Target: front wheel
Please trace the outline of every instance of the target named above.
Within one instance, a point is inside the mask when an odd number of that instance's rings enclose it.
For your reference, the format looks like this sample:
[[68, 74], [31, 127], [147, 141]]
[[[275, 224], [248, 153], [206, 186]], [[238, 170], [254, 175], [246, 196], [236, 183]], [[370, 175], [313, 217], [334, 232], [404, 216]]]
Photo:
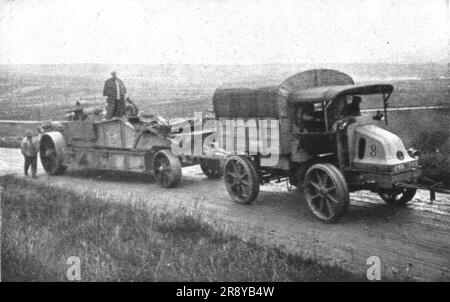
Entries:
[[248, 158], [241, 156], [232, 156], [225, 161], [224, 170], [224, 177], [225, 185], [230, 196], [236, 203], [245, 204], [250, 204], [255, 200], [259, 193], [259, 177], [253, 163]]
[[400, 189], [396, 189], [387, 191], [380, 192], [378, 193], [381, 198], [387, 203], [393, 205], [403, 206], [404, 205], [413, 199], [417, 191], [417, 189], [413, 188], [404, 188]]
[[345, 179], [341, 171], [331, 164], [325, 163], [319, 163], [310, 167], [306, 173], [304, 183], [304, 195], [310, 209], [317, 218], [325, 222], [336, 222], [348, 211], [349, 203], [349, 190]]
[[180, 181], [182, 174], [181, 164], [179, 159], [169, 150], [159, 150], [154, 156], [153, 161], [153, 167], [155, 178], [158, 184], [162, 187], [166, 188], [170, 188], [176, 186]]

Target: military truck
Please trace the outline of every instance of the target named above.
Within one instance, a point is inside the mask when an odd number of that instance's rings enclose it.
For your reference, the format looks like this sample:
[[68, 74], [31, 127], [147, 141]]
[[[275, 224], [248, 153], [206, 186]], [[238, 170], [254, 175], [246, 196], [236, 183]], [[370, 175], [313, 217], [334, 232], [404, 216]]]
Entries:
[[[235, 202], [243, 204], [250, 204], [257, 198], [260, 185], [273, 181], [285, 181], [289, 184], [300, 188], [311, 211], [319, 219], [326, 222], [337, 222], [349, 209], [349, 193], [359, 190], [368, 190], [378, 193], [383, 200], [391, 204], [404, 205], [414, 197], [417, 189], [416, 183], [421, 177], [418, 154], [414, 149], [407, 149], [399, 137], [381, 127], [380, 123], [387, 122], [387, 112], [388, 100], [393, 90], [393, 86], [389, 84], [356, 85], [350, 76], [339, 71], [326, 69], [317, 69], [302, 72], [291, 77], [276, 86], [259, 88], [225, 88], [217, 89], [213, 97], [213, 104], [216, 118], [220, 120], [248, 121], [254, 119], [276, 120], [279, 126], [277, 136], [279, 154], [270, 154], [278, 156], [278, 161], [268, 166], [264, 164], [263, 154], [251, 154], [248, 149], [242, 154], [233, 154], [228, 156], [224, 165], [224, 180], [228, 193]], [[382, 109], [373, 116], [362, 116], [359, 109], [360, 102], [373, 102], [378, 100]], [[254, 141], [262, 138], [246, 137], [245, 148], [261, 142]], [[227, 134], [238, 138], [237, 130]]]

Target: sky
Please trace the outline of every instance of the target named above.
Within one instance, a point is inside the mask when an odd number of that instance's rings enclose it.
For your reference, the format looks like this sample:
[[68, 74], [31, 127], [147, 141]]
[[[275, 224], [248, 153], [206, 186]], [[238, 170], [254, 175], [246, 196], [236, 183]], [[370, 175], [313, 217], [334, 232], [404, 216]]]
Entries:
[[450, 9], [447, 0], [226, 0], [74, 0], [0, 0], [0, 64], [48, 64], [71, 63], [136, 64], [251, 64], [296, 63], [449, 63]]

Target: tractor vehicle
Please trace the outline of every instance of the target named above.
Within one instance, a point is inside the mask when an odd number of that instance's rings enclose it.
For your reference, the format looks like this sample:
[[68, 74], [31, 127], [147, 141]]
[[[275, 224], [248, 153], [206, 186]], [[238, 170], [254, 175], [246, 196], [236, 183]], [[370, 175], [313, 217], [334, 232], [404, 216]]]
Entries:
[[[233, 201], [243, 204], [250, 204], [257, 198], [260, 185], [273, 181], [284, 181], [300, 188], [311, 211], [319, 219], [326, 222], [336, 222], [349, 210], [349, 193], [358, 190], [369, 190], [377, 193], [387, 203], [399, 205], [405, 204], [413, 198], [417, 189], [416, 185], [422, 174], [417, 151], [413, 149], [406, 149], [401, 139], [396, 135], [380, 127], [379, 123], [387, 122], [387, 110], [388, 100], [393, 90], [393, 86], [389, 84], [356, 85], [351, 77], [341, 72], [327, 69], [316, 69], [299, 73], [287, 79], [277, 86], [258, 88], [232, 88], [216, 89], [213, 98], [214, 111], [218, 120], [242, 120], [246, 122], [252, 119], [276, 120], [279, 126], [276, 134], [279, 153], [270, 156], [277, 156], [278, 160], [275, 164], [266, 165], [262, 159], [267, 155], [260, 154], [238, 153], [228, 155], [224, 165], [224, 180], [226, 188]], [[378, 98], [384, 108], [371, 117], [361, 115], [359, 106], [361, 102], [374, 102]], [[251, 140], [267, 139], [259, 137], [255, 138], [246, 136], [246, 147], [261, 142]], [[235, 129], [225, 129], [224, 133], [231, 131], [228, 135], [237, 136]]]

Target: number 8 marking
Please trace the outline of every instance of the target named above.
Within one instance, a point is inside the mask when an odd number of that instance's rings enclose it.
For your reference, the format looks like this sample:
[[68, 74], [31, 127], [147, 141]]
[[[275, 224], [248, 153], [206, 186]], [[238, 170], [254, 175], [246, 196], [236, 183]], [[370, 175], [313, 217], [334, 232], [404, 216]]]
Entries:
[[376, 145], [371, 145], [370, 148], [370, 155], [371, 157], [375, 157], [377, 154], [377, 149]]

